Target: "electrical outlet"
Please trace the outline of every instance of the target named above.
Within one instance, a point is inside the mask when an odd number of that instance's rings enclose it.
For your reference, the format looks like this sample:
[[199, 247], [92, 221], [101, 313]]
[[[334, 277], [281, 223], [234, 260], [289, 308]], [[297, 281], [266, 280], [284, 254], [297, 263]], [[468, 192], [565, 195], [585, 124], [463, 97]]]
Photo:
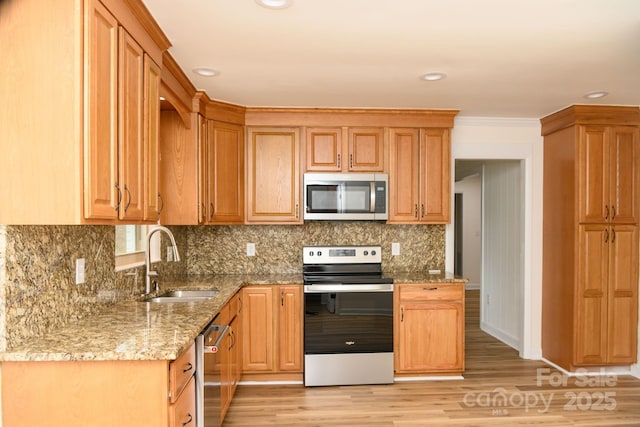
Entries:
[[75, 282], [77, 285], [85, 283], [85, 259], [83, 258], [79, 258], [81, 259], [76, 259], [75, 278]]
[[246, 255], [249, 256], [256, 256], [256, 252], [255, 243], [247, 243], [246, 248]]
[[168, 246], [166, 249], [167, 252], [166, 256], [167, 262], [172, 262], [174, 259], [174, 255], [173, 248], [172, 246]]
[[391, 252], [392, 256], [399, 256], [400, 254], [400, 243], [394, 242], [392, 245]]

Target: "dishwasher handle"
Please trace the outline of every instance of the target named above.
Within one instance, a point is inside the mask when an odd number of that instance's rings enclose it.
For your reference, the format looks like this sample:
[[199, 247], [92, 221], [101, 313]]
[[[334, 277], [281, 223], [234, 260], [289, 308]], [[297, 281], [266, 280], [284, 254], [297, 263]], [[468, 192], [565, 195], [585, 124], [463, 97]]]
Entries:
[[228, 325], [216, 325], [214, 324], [207, 328], [203, 335], [204, 335], [204, 343], [203, 347], [204, 353], [217, 353], [219, 349], [222, 342], [226, 336], [230, 328]]

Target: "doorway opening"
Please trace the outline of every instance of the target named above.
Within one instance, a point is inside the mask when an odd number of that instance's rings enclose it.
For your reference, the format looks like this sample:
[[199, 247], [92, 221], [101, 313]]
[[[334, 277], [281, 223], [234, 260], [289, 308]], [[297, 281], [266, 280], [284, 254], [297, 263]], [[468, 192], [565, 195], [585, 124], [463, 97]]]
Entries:
[[458, 265], [456, 273], [469, 279], [467, 289], [480, 289], [480, 329], [521, 352], [523, 340], [524, 235], [524, 163], [519, 160], [465, 160], [455, 160], [454, 235], [454, 264]]

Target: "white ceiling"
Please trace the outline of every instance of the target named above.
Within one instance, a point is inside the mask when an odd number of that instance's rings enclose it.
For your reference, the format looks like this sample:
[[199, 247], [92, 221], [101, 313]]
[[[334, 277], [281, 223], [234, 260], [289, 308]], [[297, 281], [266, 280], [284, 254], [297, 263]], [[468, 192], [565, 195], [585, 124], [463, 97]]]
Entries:
[[[282, 10], [270, 10], [259, 6], [252, 0], [143, 0], [172, 43], [170, 52], [197, 88], [205, 91], [210, 98], [246, 106], [309, 107], [449, 108], [461, 110], [461, 116], [538, 118], [572, 104], [595, 104], [640, 105], [640, 0], [295, 0], [292, 7]], [[197, 67], [211, 67], [220, 71], [219, 76], [207, 78], [195, 75], [191, 70]], [[448, 77], [438, 82], [423, 81], [418, 77], [432, 71], [444, 72]], [[593, 101], [583, 98], [585, 92], [608, 91], [608, 97]]]

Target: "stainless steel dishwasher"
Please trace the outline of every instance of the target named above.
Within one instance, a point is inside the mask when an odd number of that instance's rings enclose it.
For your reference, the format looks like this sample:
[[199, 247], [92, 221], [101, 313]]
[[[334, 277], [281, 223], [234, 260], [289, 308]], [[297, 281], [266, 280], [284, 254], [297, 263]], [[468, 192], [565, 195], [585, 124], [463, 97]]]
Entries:
[[221, 386], [221, 366], [219, 354], [219, 349], [224, 341], [229, 329], [229, 325], [218, 325], [215, 318], [196, 339], [196, 345], [197, 349], [196, 358], [196, 385], [197, 427], [218, 427], [222, 425], [221, 414], [221, 402], [220, 398]]

